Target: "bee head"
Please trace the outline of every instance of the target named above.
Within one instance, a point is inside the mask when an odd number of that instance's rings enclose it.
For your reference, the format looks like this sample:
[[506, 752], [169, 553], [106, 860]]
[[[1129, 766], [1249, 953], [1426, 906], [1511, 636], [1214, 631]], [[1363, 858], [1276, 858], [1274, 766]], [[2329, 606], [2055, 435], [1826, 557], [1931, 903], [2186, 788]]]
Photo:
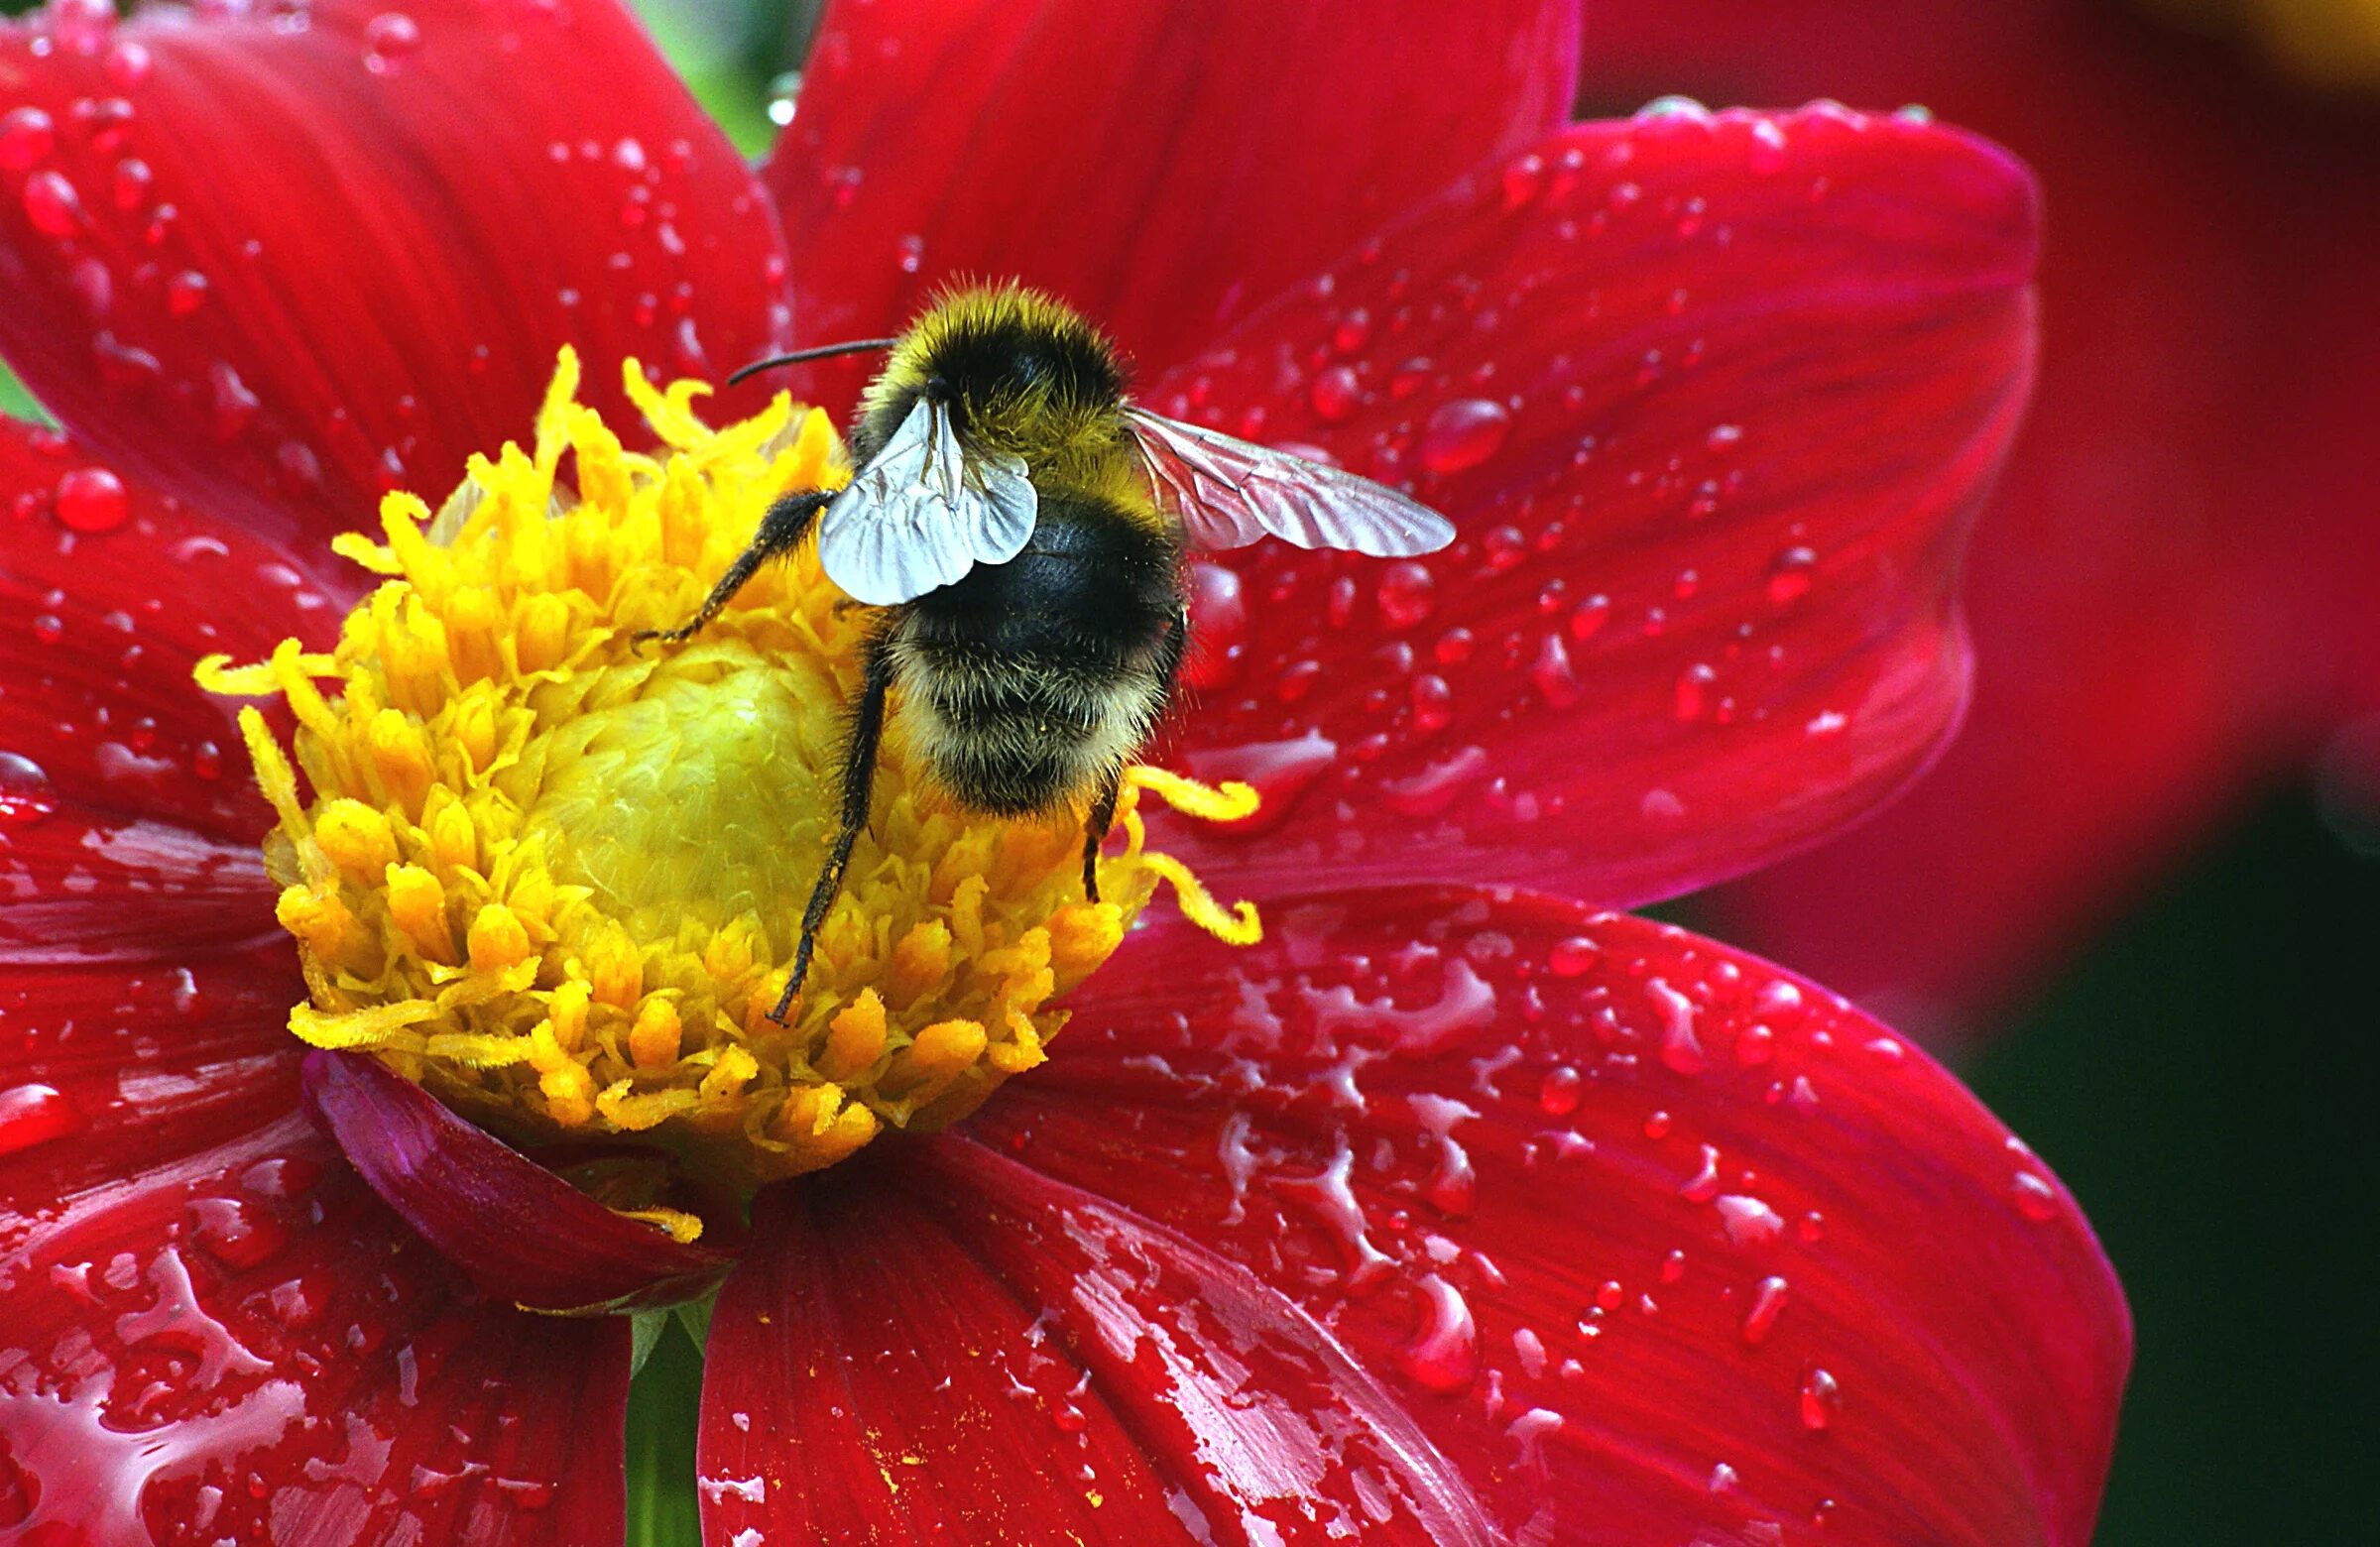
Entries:
[[865, 396], [853, 436], [854, 455], [865, 461], [891, 434], [922, 394], [949, 404], [960, 431], [972, 439], [1032, 457], [1042, 449], [1111, 433], [1126, 386], [1125, 371], [1113, 345], [1080, 314], [1045, 295], [1012, 283], [947, 291], [930, 305], [895, 347], [886, 370]]

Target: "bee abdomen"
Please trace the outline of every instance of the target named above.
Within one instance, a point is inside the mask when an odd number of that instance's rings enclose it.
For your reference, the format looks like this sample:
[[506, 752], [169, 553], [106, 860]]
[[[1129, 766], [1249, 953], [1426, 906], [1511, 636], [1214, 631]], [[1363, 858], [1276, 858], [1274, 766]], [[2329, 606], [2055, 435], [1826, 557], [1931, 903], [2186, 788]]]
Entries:
[[[1082, 798], [1144, 744], [1165, 704], [1166, 685], [1149, 669], [1103, 670], [1081, 661], [1008, 660], [993, 669], [971, 669], [940, 652], [904, 652], [905, 731], [931, 774], [966, 806], [994, 814], [1018, 815], [1061, 807]], [[915, 670], [922, 654], [942, 658]]]

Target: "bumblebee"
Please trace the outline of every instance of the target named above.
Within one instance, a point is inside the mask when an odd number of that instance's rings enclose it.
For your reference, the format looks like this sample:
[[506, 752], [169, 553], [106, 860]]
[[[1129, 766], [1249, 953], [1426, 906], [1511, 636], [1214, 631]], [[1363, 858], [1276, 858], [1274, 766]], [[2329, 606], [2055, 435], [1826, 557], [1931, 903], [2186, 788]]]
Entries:
[[1436, 551], [1455, 536], [1446, 519], [1396, 492], [1339, 469], [1150, 413], [1128, 399], [1126, 370], [1112, 342], [1071, 308], [1014, 285], [963, 289], [941, 296], [899, 338], [858, 341], [760, 361], [731, 377], [834, 354], [889, 350], [888, 364], [865, 393], [849, 439], [857, 471], [845, 489], [789, 492], [771, 505], [754, 537], [685, 625], [637, 637], [682, 643], [710, 621], [763, 564], [815, 536], [824, 573], [856, 602], [879, 611], [863, 645], [863, 680], [843, 763], [840, 825], [809, 897], [790, 977], [774, 1016], [781, 1021], [800, 990], [815, 942], [869, 815], [874, 771], [892, 689], [924, 771], [966, 808], [1003, 817], [1084, 809], [1083, 891], [1097, 901], [1097, 855], [1114, 818], [1123, 772], [1169, 708], [1188, 641], [1183, 569], [1186, 550], [1236, 548], [1264, 536], [1384, 557]]

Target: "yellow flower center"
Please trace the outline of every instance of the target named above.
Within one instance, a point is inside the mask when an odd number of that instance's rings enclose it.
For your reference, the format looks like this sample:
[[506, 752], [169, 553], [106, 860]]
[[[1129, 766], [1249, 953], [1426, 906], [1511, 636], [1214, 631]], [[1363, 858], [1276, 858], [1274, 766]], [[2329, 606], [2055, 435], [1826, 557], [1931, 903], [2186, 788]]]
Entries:
[[682, 647], [631, 646], [631, 635], [683, 621], [783, 490], [839, 486], [850, 474], [827, 417], [780, 397], [759, 416], [713, 430], [694, 415], [697, 382], [655, 391], [629, 361], [626, 387], [666, 450], [638, 455], [575, 397], [579, 367], [566, 351], [537, 420], [535, 449], [472, 459], [467, 481], [437, 514], [409, 494], [384, 502], [385, 544], [350, 534], [333, 545], [387, 580], [347, 618], [335, 653], [311, 655], [288, 640], [260, 666], [204, 660], [197, 679], [212, 691], [285, 697], [310, 798], [256, 708], [241, 713], [260, 783], [281, 818], [265, 849], [311, 990], [290, 1026], [313, 1046], [370, 1050], [472, 1120], [525, 1140], [639, 1134], [713, 1181], [744, 1186], [832, 1164], [890, 1128], [932, 1130], [974, 1110], [1004, 1079], [1039, 1064], [1066, 1015], [1056, 1002], [1104, 962], [1162, 881], [1192, 917], [1230, 940], [1256, 937], [1254, 909], [1221, 910], [1179, 861], [1144, 849], [1136, 802], [1147, 791], [1195, 814], [1228, 819], [1253, 809], [1245, 785], [1214, 791], [1152, 769], [1131, 770], [1119, 810], [1124, 846], [1101, 863], [1101, 903], [1082, 897], [1079, 812], [1017, 822], [967, 812], [919, 776], [894, 704], [873, 809], [788, 1025], [772, 1021], [838, 805], [846, 714], [858, 690], [865, 616], [825, 580], [809, 550], [759, 575], [706, 631]]

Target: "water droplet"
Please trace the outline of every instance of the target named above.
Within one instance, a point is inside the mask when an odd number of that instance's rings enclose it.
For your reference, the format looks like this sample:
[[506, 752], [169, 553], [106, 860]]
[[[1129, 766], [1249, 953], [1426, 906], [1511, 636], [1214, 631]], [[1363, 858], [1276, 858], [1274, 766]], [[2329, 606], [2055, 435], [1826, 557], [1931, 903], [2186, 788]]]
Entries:
[[913, 275], [921, 271], [925, 244], [923, 236], [916, 234], [902, 236], [895, 244], [896, 265], [902, 273]]
[[1664, 1065], [1676, 1073], [1692, 1077], [1701, 1074], [1707, 1066], [1707, 1058], [1695, 1032], [1695, 1005], [1661, 978], [1653, 978], [1646, 983], [1646, 994], [1663, 1017], [1664, 1031], [1660, 1054]]
[[1574, 669], [1562, 637], [1559, 633], [1547, 633], [1531, 669], [1531, 679], [1550, 708], [1560, 710], [1574, 707], [1584, 695], [1584, 687]]
[[1814, 1431], [1827, 1429], [1841, 1409], [1842, 1395], [1839, 1381], [1825, 1368], [1813, 1368], [1805, 1378], [1800, 1388], [1799, 1403], [1800, 1418], [1805, 1427]]
[[1488, 459], [1504, 444], [1511, 427], [1510, 414], [1502, 405], [1483, 399], [1460, 399], [1440, 405], [1425, 422], [1418, 448], [1420, 464], [1436, 474], [1447, 475], [1474, 468]]
[[127, 158], [116, 165], [111, 178], [111, 196], [116, 209], [127, 213], [137, 210], [146, 202], [154, 179], [153, 172], [146, 163], [136, 158]]
[[1710, 691], [1716, 680], [1716, 670], [1707, 663], [1695, 663], [1682, 670], [1675, 683], [1674, 713], [1677, 720], [1689, 722], [1701, 720], [1709, 714], [1711, 705]]
[[1655, 99], [1637, 111], [1634, 117], [1637, 122], [1681, 122], [1711, 124], [1714, 120], [1710, 109], [1698, 99], [1681, 94], [1668, 94]]
[[2057, 1217], [2061, 1207], [2057, 1190], [2047, 1180], [2031, 1172], [2020, 1171], [2013, 1178], [2011, 1188], [2016, 1206], [2023, 1217], [2036, 1222], [2046, 1222]]
[[1203, 690], [1226, 685], [1236, 678], [1244, 658], [1248, 627], [1248, 616], [1242, 578], [1235, 570], [1204, 560], [1192, 564], [1189, 575], [1190, 648], [1182, 675], [1186, 685]]
[[54, 239], [66, 240], [80, 235], [88, 223], [77, 191], [63, 176], [54, 171], [40, 171], [28, 178], [19, 196], [29, 219], [37, 231]]
[[0, 1091], [0, 1154], [13, 1153], [77, 1131], [84, 1126], [84, 1117], [65, 1094], [47, 1084], [31, 1083]]
[[19, 173], [29, 172], [50, 154], [55, 145], [55, 125], [50, 115], [39, 107], [21, 106], [0, 117], [0, 171]]
[[71, 470], [60, 478], [55, 493], [55, 507], [60, 521], [73, 532], [88, 534], [104, 533], [122, 525], [129, 517], [129, 498], [124, 485], [114, 472], [105, 468], [90, 467]]
[[1766, 588], [1768, 597], [1774, 606], [1786, 606], [1807, 594], [1811, 587], [1817, 556], [1811, 547], [1796, 545], [1780, 551], [1771, 562]]
[[1333, 365], [1317, 373], [1309, 389], [1309, 400], [1316, 415], [1326, 422], [1342, 422], [1352, 416], [1362, 402], [1362, 389], [1355, 371], [1346, 365]]
[[1368, 309], [1356, 306], [1340, 318], [1333, 330], [1332, 343], [1335, 350], [1341, 354], [1352, 355], [1362, 350], [1369, 340], [1371, 333], [1371, 315]]
[[193, 270], [183, 270], [174, 275], [166, 284], [165, 297], [169, 312], [176, 317], [189, 316], [201, 307], [209, 293], [209, 282], [203, 274]]
[[1435, 579], [1430, 569], [1421, 563], [1407, 560], [1388, 565], [1382, 572], [1377, 587], [1377, 602], [1384, 621], [1393, 629], [1410, 628], [1426, 620], [1435, 609]]
[[1731, 1244], [1739, 1248], [1765, 1246], [1781, 1238], [1785, 1229], [1785, 1221], [1773, 1208], [1760, 1199], [1742, 1194], [1726, 1194], [1714, 1199], [1713, 1205]]
[[1415, 727], [1424, 734], [1434, 734], [1451, 724], [1454, 713], [1452, 689], [1444, 678], [1434, 673], [1426, 673], [1414, 679], [1410, 690]]
[[12, 752], [0, 752], [0, 827], [31, 825], [56, 812], [59, 801], [47, 771], [33, 760]]
[[1444, 811], [1464, 788], [1485, 774], [1491, 762], [1483, 747], [1467, 746], [1447, 758], [1431, 764], [1412, 776], [1382, 785], [1382, 796], [1390, 808], [1410, 817], [1432, 816]]
[[1765, 175], [1781, 171], [1787, 164], [1789, 157], [1787, 140], [1781, 125], [1772, 119], [1761, 118], [1751, 126], [1749, 140], [1748, 164], [1753, 173]]
[[103, 71], [111, 84], [120, 91], [133, 91], [147, 82], [154, 70], [154, 56], [145, 45], [135, 40], [125, 39], [117, 42], [111, 47], [103, 62]]
[[420, 48], [423, 39], [418, 24], [408, 14], [401, 12], [387, 12], [373, 18], [364, 29], [364, 63], [374, 73], [390, 73]]
[[1573, 641], [1584, 644], [1601, 631], [1609, 618], [1611, 605], [1607, 596], [1598, 594], [1582, 600], [1573, 608], [1568, 621], [1568, 629]]
[[1567, 1117], [1578, 1109], [1582, 1100], [1583, 1079], [1578, 1070], [1564, 1064], [1548, 1071], [1541, 1084], [1538, 1099], [1540, 1109], [1550, 1117]]
[[1540, 155], [1530, 153], [1518, 157], [1503, 168], [1499, 178], [1502, 205], [1507, 210], [1517, 210], [1533, 200], [1543, 187], [1545, 165]]
[[1549, 949], [1548, 964], [1552, 972], [1561, 977], [1577, 977], [1591, 971], [1601, 959], [1602, 951], [1598, 944], [1585, 936], [1569, 936], [1558, 941]]
[[1445, 1394], [1460, 1390], [1470, 1383], [1477, 1366], [1477, 1331], [1471, 1309], [1462, 1292], [1435, 1273], [1424, 1275], [1419, 1284], [1424, 1296], [1423, 1320], [1415, 1336], [1400, 1352], [1400, 1366], [1419, 1385]]
[[1748, 1345], [1756, 1347], [1764, 1343], [1773, 1331], [1786, 1306], [1790, 1288], [1783, 1277], [1772, 1275], [1761, 1280], [1744, 1315], [1739, 1329], [1742, 1340]]

